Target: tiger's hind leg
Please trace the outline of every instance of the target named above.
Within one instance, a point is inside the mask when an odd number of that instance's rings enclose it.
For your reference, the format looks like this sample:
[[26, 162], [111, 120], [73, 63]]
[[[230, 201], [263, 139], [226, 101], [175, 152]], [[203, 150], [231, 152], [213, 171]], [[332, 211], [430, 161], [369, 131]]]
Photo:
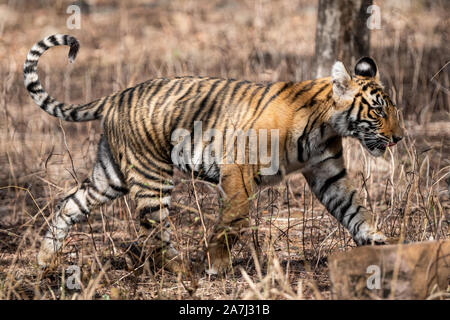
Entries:
[[171, 192], [173, 188], [173, 182], [172, 177], [173, 173], [171, 165], [159, 162], [158, 167], [145, 165], [145, 169], [142, 164], [133, 166], [129, 173], [129, 178], [128, 183], [130, 187], [130, 192], [135, 201], [140, 223], [139, 239], [130, 249], [130, 253], [132, 257], [132, 267], [136, 268], [141, 266], [148, 261], [150, 266], [159, 268], [163, 267], [168, 270], [174, 272], [182, 272], [182, 263], [178, 252], [171, 242], [171, 236], [172, 234], [169, 219], [169, 208], [171, 200]]
[[47, 267], [52, 261], [56, 253], [61, 247], [65, 238], [73, 225], [89, 215], [93, 209], [114, 199], [124, 195], [128, 192], [123, 176], [113, 158], [106, 139], [102, 137], [99, 144], [97, 156], [97, 160], [93, 168], [92, 173], [90, 178], [86, 179], [78, 189], [61, 200], [57, 206], [55, 214], [49, 224], [48, 230], [45, 235], [40, 248], [37, 259], [38, 264], [42, 267]]
[[237, 241], [242, 232], [249, 228], [249, 213], [250, 205], [249, 200], [254, 190], [252, 168], [251, 166], [241, 166], [233, 164], [222, 167], [221, 180], [221, 186], [226, 196], [223, 204], [223, 208], [219, 215], [218, 220], [211, 235], [208, 243], [209, 263], [206, 267], [206, 273], [212, 275], [224, 273], [231, 265], [231, 248]]

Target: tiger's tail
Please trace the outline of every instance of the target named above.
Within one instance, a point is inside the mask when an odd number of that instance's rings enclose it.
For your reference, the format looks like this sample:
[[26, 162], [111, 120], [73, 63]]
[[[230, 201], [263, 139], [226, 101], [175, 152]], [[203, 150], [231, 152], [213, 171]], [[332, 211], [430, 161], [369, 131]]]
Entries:
[[64, 120], [77, 122], [95, 120], [101, 118], [104, 105], [106, 101], [106, 97], [84, 104], [69, 104], [57, 101], [46, 92], [40, 82], [37, 72], [37, 66], [40, 56], [47, 50], [52, 47], [60, 45], [66, 45], [70, 47], [68, 56], [70, 64], [74, 61], [79, 49], [79, 43], [75, 37], [68, 35], [56, 34], [47, 37], [34, 45], [28, 53], [24, 66], [24, 83], [27, 90], [34, 101], [41, 109], [54, 116]]

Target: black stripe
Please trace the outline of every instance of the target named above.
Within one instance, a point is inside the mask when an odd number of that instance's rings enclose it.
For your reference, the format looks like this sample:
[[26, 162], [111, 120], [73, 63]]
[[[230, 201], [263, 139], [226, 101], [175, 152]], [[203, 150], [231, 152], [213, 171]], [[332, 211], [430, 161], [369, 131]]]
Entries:
[[98, 202], [101, 202], [97, 199], [96, 194], [97, 194], [101, 196], [108, 198], [106, 199], [112, 200], [116, 198], [116, 196], [113, 196], [109, 194], [105, 191], [104, 192], [100, 192], [93, 182], [88, 188], [88, 195], [92, 198]]
[[323, 160], [322, 160], [318, 163], [321, 164], [329, 160], [336, 159], [338, 159], [342, 157], [343, 153], [342, 148], [339, 152], [332, 156], [328, 157]]
[[345, 198], [340, 198], [333, 206], [329, 208], [329, 212], [335, 216], [337, 215], [334, 215], [334, 211], [343, 203], [344, 199]]
[[[108, 180], [108, 184], [111, 179], [111, 177], [107, 170], [107, 168], [105, 162], [104, 163], [103, 159], [99, 153], [98, 159], [99, 160], [97, 160], [104, 172], [104, 173]], [[121, 176], [115, 172], [114, 173], [119, 177]], [[111, 162], [108, 158], [106, 159], [110, 162]], [[114, 170], [115, 170], [114, 166], [112, 166]]]
[[326, 126], [325, 122], [324, 124], [323, 122], [320, 126], [320, 134], [321, 138], [323, 137], [325, 132]]
[[78, 121], [79, 119], [79, 114], [77, 109], [73, 109], [69, 114], [69, 118], [73, 121]]
[[149, 87], [149, 91], [153, 89], [154, 89], [151, 93], [146, 93], [146, 95], [148, 94], [146, 101], [144, 101], [145, 106], [146, 105], [149, 105], [149, 101], [161, 90], [164, 85], [168, 83], [171, 80], [165, 79], [161, 79], [157, 84], [155, 89], [155, 85], [155, 84], [152, 83]]
[[144, 217], [145, 215], [153, 213], [160, 210], [160, 209], [164, 208], [164, 205], [158, 205], [154, 207], [147, 206], [140, 209], [139, 213], [141, 217]]
[[[41, 53], [39, 51], [35, 50], [30, 50], [29, 53], [31, 53], [31, 54], [36, 56], [39, 57], [41, 56]], [[30, 63], [36, 64], [36, 61], [30, 61]]]
[[[330, 197], [327, 201], [323, 203], [327, 209], [329, 206], [332, 202], [333, 201], [338, 197], [338, 195], [334, 195]], [[330, 212], [332, 212], [331, 209]]]
[[317, 112], [320, 112], [320, 113], [320, 114], [316, 116], [310, 127], [309, 131], [310, 133], [313, 128], [314, 130], [314, 126], [319, 119], [321, 119], [322, 116], [327, 112], [328, 112], [328, 108], [324, 108], [322, 112], [321, 113], [320, 111], [320, 108], [317, 108], [315, 112], [309, 117], [312, 117]]
[[56, 105], [55, 108], [55, 109], [59, 109], [60, 110], [62, 115], [64, 118], [65, 119], [66, 119], [65, 110], [63, 110], [64, 103], [60, 103]]
[[354, 196], [356, 193], [355, 189], [354, 192], [353, 190], [349, 199], [346, 203], [341, 209], [340, 211], [339, 222], [343, 223], [342, 222], [342, 220], [347, 210], [351, 207], [353, 200]]
[[[155, 187], [151, 186], [148, 184], [139, 182], [135, 180], [133, 180], [129, 182], [130, 186], [131, 186], [135, 185], [140, 187], [140, 188], [157, 192], [157, 196], [161, 190], [163, 194], [167, 193], [171, 193], [170, 192], [171, 189], [164, 189], [161, 187]], [[154, 182], [158, 183], [162, 186], [169, 186], [173, 187], [173, 185], [165, 185], [164, 183], [157, 181], [156, 182], [154, 178], [152, 179], [148, 179]]]
[[[155, 181], [155, 177], [150, 175], [147, 173], [142, 169], [138, 167], [134, 164], [133, 167], [134, 170], [143, 177], [149, 180]], [[161, 180], [165, 179], [164, 177], [160, 177], [162, 178]]]
[[258, 110], [262, 102], [265, 97], [269, 92], [270, 90], [273, 85], [274, 84], [270, 84], [266, 86], [258, 101], [256, 106], [255, 111], [259, 111]]
[[[249, 91], [253, 86], [253, 84], [249, 82], [248, 83], [247, 81], [248, 85], [242, 93], [239, 98], [236, 104], [238, 105], [247, 95], [247, 94]], [[232, 104], [235, 101], [231, 101]]]
[[51, 36], [48, 38], [47, 39], [55, 46], [59, 45], [59, 43], [53, 34], [52, 36]]
[[[228, 85], [227, 84], [226, 89], [223, 93], [219, 103], [219, 107], [218, 107], [216, 112], [214, 115], [214, 120], [210, 126], [210, 120], [208, 123], [208, 128], [215, 128], [216, 124], [219, 119], [222, 120], [222, 116], [221, 118], [220, 116], [227, 107], [229, 107], [230, 101], [231, 101], [230, 96], [227, 96], [228, 93], [233, 87], [232, 95], [236, 92], [235, 90], [237, 86], [243, 86], [241, 85], [247, 81], [243, 81], [241, 82], [237, 82], [234, 87], [230, 86], [232, 85]], [[228, 99], [224, 98], [228, 97]]]
[[[73, 225], [77, 223], [76, 219], [73, 218], [72, 215], [66, 215], [68, 214], [61, 213], [60, 217], [64, 220], [65, 223], [69, 226]], [[67, 218], [71, 221], [66, 221], [68, 220], [65, 218]]]
[[32, 93], [36, 93], [38, 91], [35, 88], [35, 87], [40, 85], [39, 81], [37, 79], [36, 81], [30, 82], [27, 86], [27, 90]]
[[223, 99], [218, 100], [220, 96], [221, 97], [223, 98], [224, 93], [229, 87], [231, 80], [226, 80], [225, 84], [222, 87], [215, 95], [211, 100], [210, 107], [202, 117], [202, 119], [206, 119], [207, 121], [207, 126], [205, 127], [209, 128], [208, 123], [211, 118], [216, 118], [211, 114], [215, 111], [217, 113], [223, 105], [222, 106], [222, 101]]
[[361, 114], [363, 109], [361, 101], [360, 101], [357, 107], [358, 109], [357, 118], [357, 122], [360, 122], [361, 118]]
[[200, 82], [196, 82], [198, 83], [192, 83], [186, 92], [179, 98], [177, 100], [176, 104], [179, 108], [176, 109], [180, 109], [181, 107], [185, 107], [181, 109], [175, 119], [171, 119], [175, 125], [176, 127], [179, 123], [180, 125], [180, 118], [183, 116], [186, 109], [186, 107], [182, 102], [190, 101], [188, 100], [192, 98], [186, 99], [185, 98], [191, 93], [194, 87], [195, 88], [197, 85], [197, 92], [200, 85]]
[[[237, 83], [235, 87], [234, 87], [231, 95], [229, 100], [232, 104], [234, 99], [234, 98], [238, 91], [242, 86], [242, 85], [247, 84], [250, 82], [245, 80], [243, 81], [241, 81]], [[248, 91], [248, 86], [247, 89]]]
[[303, 151], [303, 143], [302, 139], [299, 138], [297, 141], [298, 157], [298, 161], [300, 162], [304, 162], [303, 153], [304, 149]]
[[361, 97], [361, 103], [367, 105], [369, 107], [370, 107], [370, 103], [362, 96]]
[[[347, 225], [350, 225], [351, 222], [356, 216], [359, 212], [362, 207], [363, 206], [358, 206], [355, 212], [351, 214], [349, 219]], [[345, 217], [344, 215], [341, 220], [343, 221]]]
[[[261, 115], [271, 102], [279, 96], [286, 90], [292, 86], [293, 84], [292, 82], [288, 82], [284, 84], [283, 87], [278, 90], [275, 94], [271, 96], [267, 102], [266, 102], [261, 110], [252, 122], [251, 125], [252, 128], [253, 126], [256, 121]], [[266, 94], [266, 92], [264, 92], [260, 100], [256, 109], [257, 110], [259, 106], [259, 104], [265, 96]], [[271, 85], [266, 88], [270, 88], [269, 89], [273, 86]]]
[[346, 120], [348, 121], [353, 110], [355, 106], [355, 97], [352, 102], [351, 106], [346, 113]]
[[[163, 112], [161, 124], [162, 128], [162, 133], [164, 137], [168, 137], [169, 136], [170, 128], [171, 130], [170, 122], [173, 116], [173, 112], [176, 110], [175, 105], [176, 107], [176, 103], [172, 103], [173, 107], [168, 110], [164, 105], [164, 101], [161, 107], [161, 111]], [[177, 88], [173, 95], [176, 96], [183, 88], [184, 83], [185, 79], [180, 80], [179, 78], [176, 83], [178, 87]], [[170, 142], [166, 141], [165, 143], [166, 147], [164, 148], [167, 153], [168, 150], [168, 144], [170, 147]]]
[[303, 87], [299, 89], [291, 100], [292, 103], [296, 101], [299, 96], [308, 91], [311, 90], [314, 85], [315, 85], [316, 81], [313, 80]]
[[[134, 195], [134, 199], [159, 199], [160, 197], [160, 195], [158, 194], [146, 194], [139, 191]], [[167, 205], [161, 203], [162, 208], [167, 207]], [[165, 197], [169, 196], [169, 194], [165, 194], [164, 198]]]
[[130, 92], [130, 94], [134, 91], [135, 87], [132, 87], [128, 88], [123, 91], [119, 94], [118, 108], [119, 110], [123, 107], [123, 103], [126, 93], [129, 92]]
[[319, 196], [321, 200], [322, 199], [324, 194], [329, 188], [330, 186], [339, 180], [343, 178], [346, 174], [346, 169], [344, 168], [337, 174], [327, 179], [324, 184], [321, 188], [319, 192]]
[[98, 200], [97, 200], [94, 198], [92, 196], [89, 192], [89, 190], [85, 198], [86, 202], [88, 206], [89, 207], [91, 208], [92, 207], [96, 204]]
[[313, 96], [310, 98], [308, 100], [304, 105], [299, 106], [296, 110], [297, 111], [298, 111], [303, 108], [309, 106], [313, 105], [315, 102], [315, 98], [329, 86], [329, 85], [327, 82], [326, 84], [319, 88], [317, 92], [315, 92]]
[[354, 227], [353, 230], [353, 232], [351, 233], [356, 234], [359, 232], [360, 227], [365, 221], [366, 220], [362, 220], [358, 222], [357, 222]]
[[109, 184], [109, 187], [115, 191], [119, 193], [126, 194], [129, 192], [128, 188], [120, 186], [117, 186], [113, 184]]
[[94, 117], [97, 118], [98, 118], [98, 117], [103, 111], [104, 107], [106, 103], [109, 99], [108, 95], [107, 97], [104, 97], [102, 101], [98, 107], [96, 107], [96, 111], [94, 113]]
[[202, 91], [204, 83], [207, 82], [208, 85], [208, 79], [202, 79], [202, 80], [198, 82], [194, 96], [187, 100], [187, 104], [185, 104], [183, 109], [182, 110], [178, 115], [174, 123], [177, 127], [178, 128], [190, 128], [192, 131], [193, 123], [193, 122], [191, 118], [187, 116], [186, 115], [191, 112], [191, 114], [196, 107], [197, 103], [202, 97]]
[[208, 105], [209, 98], [210, 98], [212, 94], [219, 84], [220, 83], [224, 81], [222, 80], [216, 80], [211, 86], [211, 87], [208, 92], [203, 98], [200, 102], [198, 106], [196, 105], [193, 107], [197, 109], [192, 118], [191, 119], [191, 123], [192, 123], [197, 120], [198, 117], [205, 107], [210, 107], [214, 105], [214, 103], [210, 103], [210, 105]]
[[[163, 161], [167, 161], [169, 157], [167, 148], [162, 149], [166, 142], [161, 142], [158, 136], [158, 133], [153, 130], [148, 130], [147, 125], [141, 126], [149, 142], [153, 142], [153, 148], [155, 148], [158, 154], [153, 154], [154, 157], [159, 159]], [[154, 91], [150, 94], [147, 100], [147, 105], [151, 105], [148, 102], [153, 98], [161, 91], [163, 87], [170, 84], [171, 80], [165, 79], [160, 81]], [[162, 98], [163, 97], [159, 97], [154, 106], [150, 111], [152, 116], [150, 122], [155, 126], [160, 125], [154, 121], [160, 120], [156, 116], [157, 108]], [[143, 121], [143, 113], [136, 113], [135, 122]], [[174, 88], [175, 84], [172, 84], [168, 91]], [[136, 122], [129, 124], [133, 127]], [[139, 132], [139, 127], [137, 128], [138, 132]], [[140, 116], [139, 119], [137, 116]]]
[[47, 96], [41, 104], [40, 108], [41, 107], [43, 109], [47, 111], [47, 105], [50, 101], [50, 96]]
[[305, 137], [307, 129], [309, 125], [311, 118], [310, 116], [306, 125], [303, 130], [302, 135], [298, 138], [297, 142], [298, 150], [298, 154], [299, 160], [300, 162], [304, 162], [303, 151], [303, 145], [302, 145], [304, 137]]
[[46, 50], [50, 48], [45, 44], [43, 40], [40, 41], [36, 44], [45, 51]]
[[175, 88], [179, 83], [179, 79], [178, 81], [170, 81], [168, 84], [171, 82], [172, 82], [170, 87], [166, 90], [166, 92], [162, 98], [162, 103], [161, 105], [165, 104], [164, 103], [171, 94]]
[[58, 110], [57, 106], [54, 106], [53, 109], [52, 114], [54, 117], [58, 117], [59, 119]]
[[[138, 160], [137, 161], [143, 168], [144, 169], [152, 173], [160, 178], [166, 178], [159, 173], [163, 172], [169, 176], [173, 176], [173, 170], [169, 169], [166, 169], [161, 167], [155, 168], [155, 164], [150, 161], [151, 160], [146, 157], [141, 157], [145, 160], [146, 164], [142, 161], [140, 157], [134, 157]], [[129, 158], [127, 155], [127, 160], [130, 164], [131, 163]], [[159, 169], [159, 172], [155, 170], [155, 169]], [[152, 154], [148, 153], [152, 156], [154, 155]], [[154, 179], [156, 178], [151, 178]]]
[[88, 211], [85, 209], [83, 207], [80, 202], [76, 197], [74, 194], [71, 198], [77, 206], [82, 213], [87, 216], [88, 214], [89, 216], [89, 211]]
[[321, 142], [319, 150], [320, 149], [324, 150], [329, 148], [336, 144], [340, 139], [340, 137], [336, 135], [336, 136], [329, 137], [329, 138], [322, 143]]
[[24, 74], [34, 73], [36, 72], [35, 67], [36, 69], [36, 65], [35, 64], [31, 64], [31, 65], [24, 67]]

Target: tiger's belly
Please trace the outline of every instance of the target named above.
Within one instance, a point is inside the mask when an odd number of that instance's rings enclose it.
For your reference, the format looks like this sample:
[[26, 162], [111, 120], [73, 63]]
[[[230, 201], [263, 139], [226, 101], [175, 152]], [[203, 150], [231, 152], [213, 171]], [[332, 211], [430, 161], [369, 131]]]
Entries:
[[195, 178], [199, 178], [206, 181], [215, 183], [219, 183], [220, 179], [220, 166], [216, 163], [206, 164], [208, 163], [193, 163], [192, 159], [185, 158], [183, 157], [174, 162], [174, 166], [181, 171], [190, 175], [193, 174]]

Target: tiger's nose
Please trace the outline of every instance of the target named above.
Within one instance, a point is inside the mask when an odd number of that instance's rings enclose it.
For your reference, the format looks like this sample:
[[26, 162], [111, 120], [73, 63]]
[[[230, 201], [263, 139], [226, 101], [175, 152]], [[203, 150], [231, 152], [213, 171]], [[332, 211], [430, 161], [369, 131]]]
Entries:
[[397, 136], [393, 135], [392, 138], [394, 143], [396, 143], [403, 139], [403, 136]]

